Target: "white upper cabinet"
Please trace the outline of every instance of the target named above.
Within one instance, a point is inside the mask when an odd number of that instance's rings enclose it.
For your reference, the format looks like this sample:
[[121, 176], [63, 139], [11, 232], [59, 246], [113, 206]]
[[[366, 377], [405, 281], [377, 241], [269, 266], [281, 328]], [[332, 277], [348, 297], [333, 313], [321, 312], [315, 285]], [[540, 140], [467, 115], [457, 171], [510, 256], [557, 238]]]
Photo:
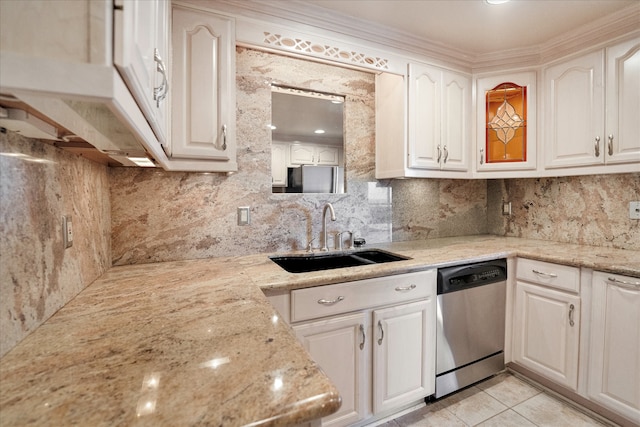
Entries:
[[467, 75], [424, 64], [409, 63], [407, 76], [382, 73], [376, 76], [376, 178], [421, 177], [464, 178], [469, 177], [469, 157], [471, 140], [471, 77]]
[[605, 151], [606, 163], [640, 162], [640, 39], [635, 39], [607, 48], [606, 53], [607, 66], [606, 71], [606, 147]]
[[[476, 136], [475, 171], [480, 172], [513, 171], [535, 170], [537, 163], [536, 158], [537, 154], [536, 85], [536, 72], [525, 72], [495, 75], [478, 78], [476, 82]], [[486, 107], [489, 101], [491, 106]]]
[[337, 166], [340, 164], [341, 148], [333, 146], [329, 146], [312, 144], [298, 144], [294, 143], [290, 145], [290, 163], [293, 165], [318, 165]]
[[235, 138], [236, 128], [235, 76], [235, 38], [234, 21], [229, 18], [198, 10], [174, 6], [172, 13], [172, 128], [170, 145], [166, 148], [171, 159], [192, 159], [191, 165], [207, 159], [206, 170], [217, 171], [237, 171]]
[[545, 163], [546, 168], [591, 165], [604, 162], [604, 55], [604, 51], [600, 50], [572, 60], [549, 67], [544, 71], [545, 93]]
[[438, 68], [419, 64], [409, 64], [409, 78], [408, 101], [409, 157], [408, 168], [467, 171], [470, 141], [471, 82], [469, 77]]
[[169, 2], [161, 1], [135, 0], [131, 1], [117, 0], [114, 16], [116, 29], [115, 33], [114, 62], [146, 117], [161, 144], [166, 144], [167, 140], [169, 122], [168, 95], [169, 91], [168, 60], [169, 46], [168, 42]]
[[544, 72], [546, 108], [545, 125], [545, 168], [559, 168], [633, 162], [640, 162], [640, 68], [640, 40], [636, 39], [587, 54], [577, 58], [548, 67]]

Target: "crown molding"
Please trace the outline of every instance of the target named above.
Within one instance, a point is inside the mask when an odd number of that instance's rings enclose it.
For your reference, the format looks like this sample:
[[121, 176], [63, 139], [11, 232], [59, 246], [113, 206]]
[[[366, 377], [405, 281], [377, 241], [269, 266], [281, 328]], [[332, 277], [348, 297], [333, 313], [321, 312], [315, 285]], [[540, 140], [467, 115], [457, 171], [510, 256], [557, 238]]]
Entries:
[[278, 24], [311, 27], [322, 32], [331, 32], [334, 38], [342, 36], [379, 50], [390, 50], [395, 53], [402, 52], [417, 60], [427, 58], [431, 61], [437, 61], [469, 71], [482, 72], [498, 69], [514, 69], [526, 67], [537, 67], [560, 58], [586, 50], [596, 48], [612, 40], [640, 33], [640, 2], [601, 18], [591, 23], [570, 31], [539, 45], [484, 54], [479, 54], [454, 48], [447, 45], [445, 41], [428, 39], [364, 20], [355, 18], [300, 0], [292, 0], [277, 2], [266, 0], [182, 0], [237, 15]]

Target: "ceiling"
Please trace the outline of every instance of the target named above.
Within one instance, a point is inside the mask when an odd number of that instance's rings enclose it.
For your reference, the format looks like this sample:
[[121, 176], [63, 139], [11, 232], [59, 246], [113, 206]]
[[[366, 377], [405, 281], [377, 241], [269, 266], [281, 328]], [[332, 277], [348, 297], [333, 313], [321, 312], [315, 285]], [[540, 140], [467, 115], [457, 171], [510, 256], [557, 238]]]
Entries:
[[484, 0], [302, 0], [297, 2], [316, 6], [342, 20], [345, 16], [357, 18], [416, 38], [437, 42], [474, 56], [511, 50], [536, 47], [577, 28], [582, 27], [625, 8], [639, 4], [640, 0], [513, 0], [505, 4], [491, 5]]

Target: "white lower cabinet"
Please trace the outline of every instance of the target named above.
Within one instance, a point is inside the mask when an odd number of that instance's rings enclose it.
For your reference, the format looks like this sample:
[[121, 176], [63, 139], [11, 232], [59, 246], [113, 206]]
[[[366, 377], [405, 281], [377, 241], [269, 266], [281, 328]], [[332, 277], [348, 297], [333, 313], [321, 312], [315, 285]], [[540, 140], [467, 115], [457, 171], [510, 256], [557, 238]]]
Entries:
[[594, 272], [593, 277], [588, 384], [589, 398], [633, 421], [640, 424], [640, 279], [598, 272]]
[[434, 393], [435, 365], [432, 352], [435, 342], [435, 308], [434, 299], [373, 311], [374, 328], [373, 373], [373, 407], [374, 413], [384, 412]]
[[365, 399], [360, 396], [367, 396], [367, 356], [370, 351], [370, 342], [367, 342], [369, 325], [367, 313], [357, 313], [295, 326], [293, 328], [298, 338], [340, 391], [342, 402], [339, 411], [323, 419], [321, 424], [325, 426], [342, 425], [349, 425], [365, 418], [368, 410]]
[[[293, 323], [293, 329], [305, 348], [337, 387], [343, 400], [339, 411], [321, 420], [322, 426], [341, 426], [357, 424], [373, 417], [389, 415], [435, 392], [435, 359], [436, 291], [435, 270], [352, 282], [291, 291], [292, 320], [304, 318], [304, 322]], [[324, 313], [332, 317], [321, 317]]]
[[[515, 362], [557, 383], [573, 390], [577, 390], [581, 303], [580, 296], [563, 291], [567, 288], [573, 288], [574, 279], [571, 274], [572, 268], [574, 276], [579, 278], [579, 270], [575, 268], [528, 260], [518, 259], [514, 317], [513, 340], [513, 357]], [[554, 283], [554, 279], [562, 278], [562, 282]], [[569, 287], [566, 282], [572, 282]]]

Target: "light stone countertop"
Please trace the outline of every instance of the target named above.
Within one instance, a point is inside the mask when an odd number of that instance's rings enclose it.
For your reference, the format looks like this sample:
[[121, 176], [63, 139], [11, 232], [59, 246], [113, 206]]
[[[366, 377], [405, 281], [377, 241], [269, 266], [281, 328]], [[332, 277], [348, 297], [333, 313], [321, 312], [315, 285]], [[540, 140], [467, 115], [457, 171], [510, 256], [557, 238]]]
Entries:
[[0, 421], [2, 425], [231, 425], [288, 425], [328, 415], [338, 409], [340, 402], [337, 390], [297, 341], [290, 327], [281, 320], [260, 289], [287, 290], [408, 272], [429, 268], [509, 256], [518, 256], [640, 277], [640, 252], [493, 236], [473, 236], [384, 244], [376, 247], [408, 256], [413, 259], [385, 264], [299, 274], [287, 273], [262, 254], [245, 256], [114, 267], [87, 288], [0, 360]]

